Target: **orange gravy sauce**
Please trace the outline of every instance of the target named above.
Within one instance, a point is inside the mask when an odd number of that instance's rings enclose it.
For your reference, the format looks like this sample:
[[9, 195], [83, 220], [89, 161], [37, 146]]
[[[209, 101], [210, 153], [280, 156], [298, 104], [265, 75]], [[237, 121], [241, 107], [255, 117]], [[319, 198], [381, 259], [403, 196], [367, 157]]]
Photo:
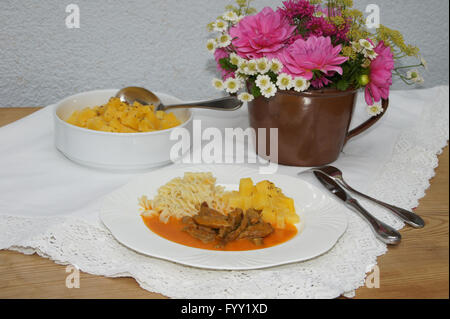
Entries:
[[287, 224], [285, 229], [275, 229], [273, 233], [263, 239], [264, 244], [260, 246], [255, 245], [247, 239], [239, 239], [229, 243], [223, 248], [216, 248], [217, 242], [205, 243], [193, 237], [182, 229], [186, 226], [182, 224], [181, 220], [176, 220], [171, 218], [167, 224], [160, 222], [159, 216], [153, 216], [151, 217], [142, 217], [145, 224], [151, 231], [164, 238], [182, 245], [197, 248], [210, 250], [233, 251], [242, 251], [262, 249], [278, 245], [292, 239], [298, 232], [297, 228], [293, 225], [289, 225]]

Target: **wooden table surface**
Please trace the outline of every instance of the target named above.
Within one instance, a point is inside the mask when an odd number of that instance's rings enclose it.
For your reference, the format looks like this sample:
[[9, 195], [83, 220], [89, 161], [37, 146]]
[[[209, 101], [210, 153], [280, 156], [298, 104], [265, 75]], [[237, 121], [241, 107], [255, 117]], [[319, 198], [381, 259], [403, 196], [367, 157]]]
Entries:
[[[356, 298], [449, 298], [449, 154], [447, 146], [440, 158], [440, 165], [436, 171], [436, 175], [431, 181], [431, 187], [427, 192], [416, 212], [422, 216], [427, 224], [424, 229], [418, 230], [406, 227], [401, 231], [403, 238], [402, 244], [397, 247], [390, 247], [388, 253], [378, 258], [378, 263], [380, 274], [380, 288], [361, 288], [356, 291]], [[142, 290], [133, 278], [109, 278], [82, 273], [80, 277], [80, 288], [66, 288], [65, 284], [67, 275], [66, 267], [35, 255], [27, 256], [16, 252], [1, 250], [0, 255], [0, 298], [165, 298], [163, 295]], [[40, 108], [0, 108], [0, 126], [5, 125], [38, 110]]]

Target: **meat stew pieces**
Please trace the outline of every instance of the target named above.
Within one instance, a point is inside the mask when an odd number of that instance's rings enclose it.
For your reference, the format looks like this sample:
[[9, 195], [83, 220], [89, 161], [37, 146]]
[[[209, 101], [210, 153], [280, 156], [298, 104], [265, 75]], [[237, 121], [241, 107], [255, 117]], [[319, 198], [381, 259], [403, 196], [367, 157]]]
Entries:
[[264, 238], [274, 232], [272, 225], [263, 221], [261, 217], [261, 211], [253, 209], [249, 209], [245, 212], [241, 209], [237, 208], [227, 215], [225, 215], [209, 207], [205, 201], [201, 206], [198, 214], [191, 217], [183, 217], [182, 223], [186, 226], [182, 229], [193, 237], [198, 239], [205, 243], [209, 243], [217, 241], [217, 248], [223, 248], [228, 243], [236, 240], [245, 238], [249, 240], [257, 246], [263, 245]]

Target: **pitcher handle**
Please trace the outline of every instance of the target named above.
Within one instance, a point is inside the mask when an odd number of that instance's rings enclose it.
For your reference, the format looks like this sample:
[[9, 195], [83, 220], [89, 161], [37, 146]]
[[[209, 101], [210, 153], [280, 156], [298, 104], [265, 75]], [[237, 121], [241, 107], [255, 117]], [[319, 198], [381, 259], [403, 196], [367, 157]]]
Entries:
[[388, 108], [389, 104], [389, 99], [382, 99], [382, 106], [383, 112], [376, 116], [374, 116], [369, 119], [368, 120], [349, 132], [346, 137], [345, 142], [346, 143], [352, 138], [362, 133], [368, 129], [376, 123], [376, 122], [382, 118]]

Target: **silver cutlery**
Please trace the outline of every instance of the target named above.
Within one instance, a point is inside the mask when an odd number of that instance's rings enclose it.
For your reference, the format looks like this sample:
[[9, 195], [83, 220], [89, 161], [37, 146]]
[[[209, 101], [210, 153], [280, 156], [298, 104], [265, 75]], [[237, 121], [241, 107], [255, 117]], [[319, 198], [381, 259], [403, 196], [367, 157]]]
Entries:
[[320, 171], [314, 171], [314, 173], [317, 178], [328, 190], [345, 203], [346, 206], [352, 209], [357, 212], [360, 216], [368, 222], [376, 236], [379, 239], [383, 242], [390, 245], [395, 245], [400, 243], [401, 239], [401, 234], [395, 229], [379, 220], [370, 214], [365, 208], [361, 206], [357, 200], [352, 197], [340, 186], [331, 178], [324, 174]]
[[239, 109], [243, 104], [236, 96], [229, 96], [217, 99], [205, 101], [172, 105], [164, 105], [158, 97], [153, 92], [141, 87], [128, 87], [120, 90], [115, 96], [123, 102], [125, 102], [131, 105], [136, 101], [144, 105], [155, 105], [155, 111], [163, 110], [162, 111], [175, 108], [197, 108], [226, 111], [231, 111]]
[[343, 173], [337, 168], [332, 166], [322, 166], [324, 167], [315, 168], [311, 169], [314, 171], [318, 171], [324, 174], [335, 181], [337, 184], [351, 192], [369, 200], [387, 209], [403, 220], [407, 224], [415, 228], [424, 228], [425, 224], [424, 220], [419, 216], [410, 211], [397, 207], [373, 198], [354, 189], [346, 183], [343, 177]]

